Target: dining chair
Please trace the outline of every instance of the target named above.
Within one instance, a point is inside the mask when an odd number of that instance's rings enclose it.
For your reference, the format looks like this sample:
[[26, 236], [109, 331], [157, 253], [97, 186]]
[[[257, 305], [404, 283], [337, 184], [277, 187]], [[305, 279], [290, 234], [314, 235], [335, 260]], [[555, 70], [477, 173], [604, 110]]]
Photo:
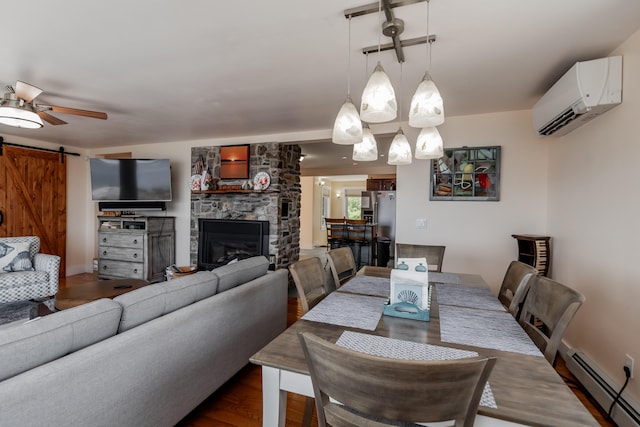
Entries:
[[484, 386], [496, 361], [495, 357], [476, 357], [463, 359], [422, 361], [393, 359], [357, 352], [339, 346], [307, 332], [299, 335], [312, 381], [315, 396], [319, 427], [332, 426], [380, 426], [399, 423], [433, 422], [454, 420], [456, 426], [469, 427], [473, 425]]
[[348, 246], [347, 240], [348, 236], [346, 221], [344, 218], [324, 218], [327, 234], [327, 247], [330, 249], [346, 246]]
[[566, 329], [577, 311], [585, 300], [583, 295], [569, 287], [544, 276], [536, 275], [533, 279], [528, 293], [525, 299], [519, 323], [543, 353], [548, 362], [554, 365], [559, 345]]
[[498, 299], [509, 312], [518, 320], [525, 297], [529, 289], [529, 286], [533, 278], [538, 275], [538, 270], [532, 266], [516, 260], [509, 264], [502, 282], [498, 295]]
[[289, 270], [294, 281], [304, 315], [328, 294], [328, 289], [326, 284], [324, 271], [320, 257], [311, 257], [297, 261], [289, 266]]
[[[306, 313], [323, 299], [328, 293], [328, 288], [325, 281], [324, 269], [320, 257], [311, 257], [297, 261], [289, 266], [289, 270], [293, 278], [301, 305], [303, 314]], [[313, 414], [314, 399], [310, 397], [306, 397], [305, 406], [302, 424], [303, 427], [310, 427]], [[345, 249], [351, 252], [351, 248], [340, 248]], [[340, 285], [336, 282], [336, 288]], [[330, 256], [328, 261], [331, 262]]]
[[328, 259], [336, 289], [338, 289], [343, 284], [356, 275], [357, 269], [352, 250], [350, 247], [342, 247], [340, 248], [333, 249], [328, 252]]
[[404, 258], [419, 258], [426, 257], [428, 264], [428, 271], [441, 272], [444, 254], [446, 247], [447, 246], [425, 245], [397, 243], [395, 247], [395, 259]]

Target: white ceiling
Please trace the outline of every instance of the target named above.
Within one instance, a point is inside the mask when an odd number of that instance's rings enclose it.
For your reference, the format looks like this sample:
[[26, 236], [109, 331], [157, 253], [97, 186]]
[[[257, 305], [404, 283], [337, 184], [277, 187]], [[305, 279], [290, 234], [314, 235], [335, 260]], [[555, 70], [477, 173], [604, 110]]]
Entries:
[[[70, 124], [29, 130], [0, 125], [0, 133], [9, 143], [11, 134], [84, 148], [321, 130], [329, 130], [346, 94], [348, 24], [343, 10], [368, 3], [358, 0], [285, 1], [123, 0], [96, 2], [81, 0], [41, 1], [5, 0], [3, 7], [0, 85], [13, 85], [20, 79], [46, 91], [37, 99], [41, 103], [107, 112], [108, 121], [54, 113]], [[576, 61], [605, 56], [640, 27], [640, 2], [629, 0], [542, 0], [534, 1], [494, 0], [431, 0], [430, 32], [438, 37], [433, 46], [431, 73], [445, 100], [445, 115], [454, 116], [531, 108], [548, 87]], [[400, 68], [392, 51], [369, 55], [368, 70], [361, 48], [378, 44], [378, 15], [374, 14], [351, 19], [351, 90], [356, 106], [369, 73], [379, 58], [397, 89], [400, 85]], [[401, 93], [405, 114], [411, 95], [426, 69], [426, 49], [423, 45], [406, 48]], [[407, 21], [403, 39], [426, 35], [426, 2], [394, 9], [396, 16]]]

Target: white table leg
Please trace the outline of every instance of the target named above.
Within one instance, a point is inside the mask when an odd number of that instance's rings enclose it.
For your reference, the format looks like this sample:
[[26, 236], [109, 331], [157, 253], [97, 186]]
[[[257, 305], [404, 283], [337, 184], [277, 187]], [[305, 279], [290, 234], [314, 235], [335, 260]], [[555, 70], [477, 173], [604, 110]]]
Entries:
[[280, 369], [264, 366], [262, 368], [262, 384], [263, 406], [263, 427], [285, 427], [286, 415], [287, 391], [281, 390], [280, 381]]

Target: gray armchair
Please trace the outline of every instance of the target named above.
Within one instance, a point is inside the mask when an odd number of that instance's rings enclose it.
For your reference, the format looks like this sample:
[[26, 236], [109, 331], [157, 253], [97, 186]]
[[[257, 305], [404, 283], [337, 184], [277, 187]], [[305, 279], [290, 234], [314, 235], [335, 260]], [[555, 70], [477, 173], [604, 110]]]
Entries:
[[32, 268], [24, 271], [14, 271], [14, 265], [7, 265], [0, 272], [0, 303], [5, 303], [51, 296], [55, 295], [58, 291], [60, 260], [60, 256], [39, 253], [40, 245], [40, 239], [36, 236], [26, 236], [22, 237], [10, 237], [0, 238], [0, 257], [15, 244], [29, 242], [28, 256]]

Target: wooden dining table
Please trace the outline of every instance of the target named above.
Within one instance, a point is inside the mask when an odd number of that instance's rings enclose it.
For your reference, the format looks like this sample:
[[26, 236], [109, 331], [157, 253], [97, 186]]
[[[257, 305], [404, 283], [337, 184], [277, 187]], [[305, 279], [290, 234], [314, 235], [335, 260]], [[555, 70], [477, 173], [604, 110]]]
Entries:
[[[497, 301], [480, 275], [448, 273], [428, 273], [432, 291], [429, 322], [382, 315], [383, 305], [388, 298], [390, 269], [375, 267], [365, 267], [356, 276], [316, 306], [266, 346], [251, 357], [251, 362], [262, 366], [263, 427], [284, 427], [286, 415], [286, 394], [290, 392], [312, 397], [314, 396], [308, 369], [298, 336], [302, 332], [310, 332], [332, 342], [339, 342], [345, 336], [368, 339], [385, 340], [383, 344], [391, 343], [391, 347], [409, 343], [418, 343], [432, 350], [447, 352], [471, 351], [484, 356], [496, 356], [497, 362], [488, 381], [492, 403], [488, 406], [480, 405], [474, 426], [486, 427], [517, 426], [599, 426], [596, 421], [542, 355], [513, 318]], [[379, 319], [375, 316], [379, 306]]]

